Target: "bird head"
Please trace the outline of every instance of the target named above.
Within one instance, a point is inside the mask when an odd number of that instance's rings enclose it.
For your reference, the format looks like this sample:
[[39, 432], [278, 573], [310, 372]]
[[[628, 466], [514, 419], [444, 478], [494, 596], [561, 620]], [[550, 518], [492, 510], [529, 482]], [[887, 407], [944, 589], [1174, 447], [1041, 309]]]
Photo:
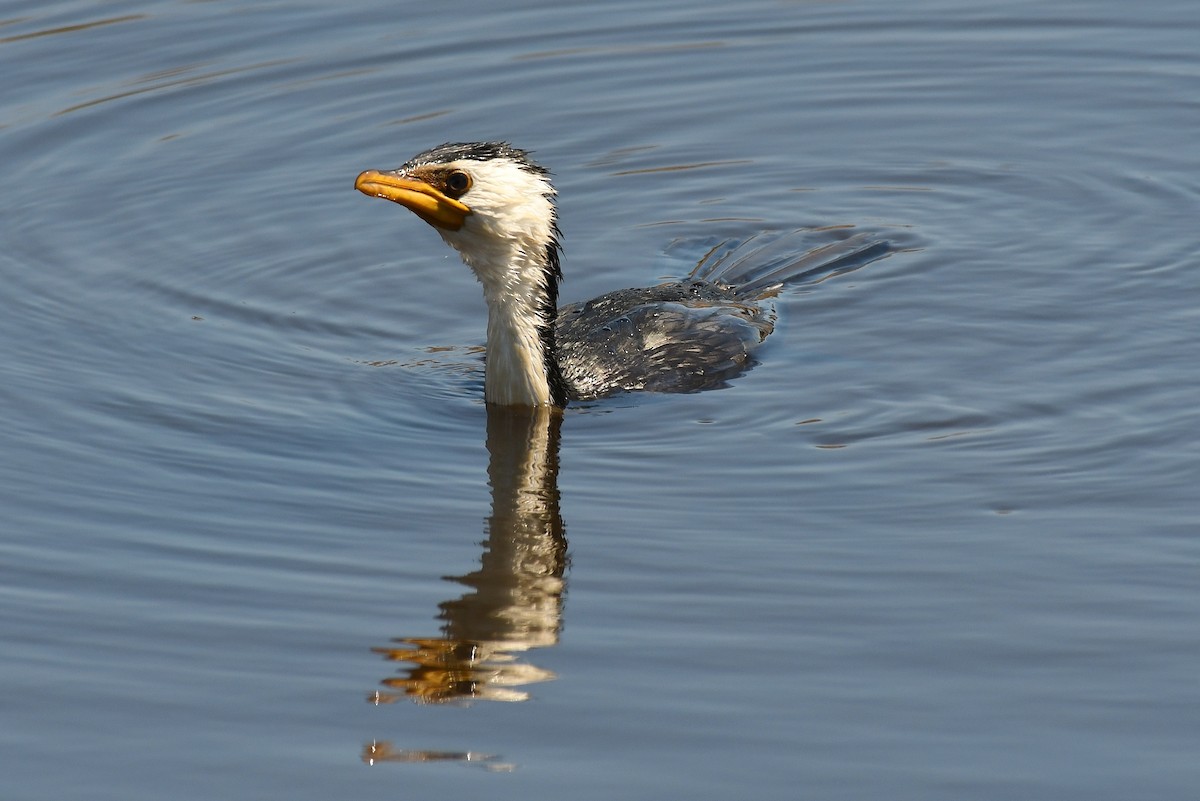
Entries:
[[554, 191], [548, 171], [535, 163], [525, 151], [501, 142], [447, 143], [421, 153], [393, 171], [366, 170], [357, 177], [355, 188], [367, 195], [387, 199], [404, 206], [434, 228], [482, 278], [484, 271], [496, 271], [526, 254], [545, 259], [547, 251], [556, 253], [558, 245]]

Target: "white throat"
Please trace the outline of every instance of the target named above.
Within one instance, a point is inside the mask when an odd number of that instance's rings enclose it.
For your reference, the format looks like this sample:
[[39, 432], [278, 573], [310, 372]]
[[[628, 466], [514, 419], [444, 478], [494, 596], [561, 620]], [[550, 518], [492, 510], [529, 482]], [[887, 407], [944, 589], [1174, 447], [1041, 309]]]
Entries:
[[505, 405], [543, 406], [552, 404], [553, 400], [546, 363], [546, 346], [541, 333], [553, 320], [547, 320], [544, 311], [546, 268], [544, 260], [527, 253], [515, 253], [512, 261], [500, 268], [498, 264], [478, 266], [468, 261], [482, 284], [488, 309], [485, 379], [485, 401]]
[[[555, 400], [547, 365], [545, 330], [553, 331], [557, 277], [551, 273], [548, 249], [554, 241], [554, 208], [544, 191], [550, 185], [546, 183], [494, 198], [475, 191], [469, 199], [475, 211], [459, 231], [439, 231], [445, 241], [457, 250], [481, 283], [488, 310], [485, 381], [485, 401], [498, 405], [551, 406]], [[491, 182], [477, 178], [476, 187], [506, 186], [507, 182]], [[472, 165], [478, 173], [481, 165]]]

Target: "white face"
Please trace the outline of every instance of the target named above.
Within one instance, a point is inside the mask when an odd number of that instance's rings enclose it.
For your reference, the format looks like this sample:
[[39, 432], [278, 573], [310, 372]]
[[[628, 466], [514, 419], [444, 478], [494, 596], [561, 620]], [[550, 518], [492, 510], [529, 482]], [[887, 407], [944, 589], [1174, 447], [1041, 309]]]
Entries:
[[443, 170], [460, 171], [470, 178], [470, 187], [456, 198], [472, 210], [459, 231], [440, 230], [444, 239], [467, 257], [472, 250], [490, 249], [500, 242], [530, 241], [544, 243], [549, 241], [554, 223], [554, 210], [551, 198], [556, 192], [545, 176], [528, 170], [518, 163], [508, 159], [495, 159], [487, 161], [465, 159], [443, 165]]

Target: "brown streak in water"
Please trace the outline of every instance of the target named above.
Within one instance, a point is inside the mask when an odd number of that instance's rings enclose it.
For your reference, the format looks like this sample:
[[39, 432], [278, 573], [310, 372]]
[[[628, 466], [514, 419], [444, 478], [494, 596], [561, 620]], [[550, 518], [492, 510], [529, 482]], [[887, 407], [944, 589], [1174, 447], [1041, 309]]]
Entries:
[[116, 93], [71, 106], [54, 113], [53, 117], [61, 116], [104, 103], [174, 87], [199, 85], [232, 75], [277, 66], [295, 61], [295, 59], [279, 59], [250, 65], [222, 70], [166, 81], [148, 86]]
[[438, 118], [452, 113], [455, 109], [446, 109], [394, 120], [386, 124], [396, 126]]
[[975, 430], [967, 430], [926, 437], [926, 441], [932, 442], [967, 436], [992, 433], [995, 429], [977, 429]]
[[146, 19], [149, 15], [141, 14], [132, 14], [89, 22], [21, 34], [17, 34], [0, 38], [0, 44], [20, 41], [48, 36], [76, 32], [121, 23]]
[[899, 185], [866, 185], [861, 188], [870, 191], [905, 192], [928, 192], [933, 191], [931, 187]]
[[674, 165], [619, 171], [612, 173], [613, 176], [621, 176], [692, 170], [718, 166], [738, 165], [752, 163], [752, 160], [742, 159], [738, 160], [728, 160], [704, 162], [690, 164]]
[[725, 47], [726, 43], [719, 41], [704, 41], [667, 45], [612, 47], [584, 47], [542, 51], [518, 55], [512, 60], [517, 61], [557, 58], [584, 55], [635, 55], [687, 51]]

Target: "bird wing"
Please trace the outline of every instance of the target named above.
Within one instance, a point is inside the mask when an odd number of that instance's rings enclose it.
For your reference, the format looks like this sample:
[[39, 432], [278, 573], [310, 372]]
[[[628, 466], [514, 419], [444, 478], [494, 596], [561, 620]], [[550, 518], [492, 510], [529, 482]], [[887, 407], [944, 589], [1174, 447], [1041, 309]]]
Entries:
[[724, 288], [704, 282], [678, 282], [645, 289], [617, 291], [585, 303], [560, 308], [555, 326], [560, 368], [576, 399], [589, 399], [619, 391], [642, 390], [669, 392], [691, 392], [720, 386], [746, 368], [750, 352], [773, 328], [774, 316], [767, 308], [737, 300]]

